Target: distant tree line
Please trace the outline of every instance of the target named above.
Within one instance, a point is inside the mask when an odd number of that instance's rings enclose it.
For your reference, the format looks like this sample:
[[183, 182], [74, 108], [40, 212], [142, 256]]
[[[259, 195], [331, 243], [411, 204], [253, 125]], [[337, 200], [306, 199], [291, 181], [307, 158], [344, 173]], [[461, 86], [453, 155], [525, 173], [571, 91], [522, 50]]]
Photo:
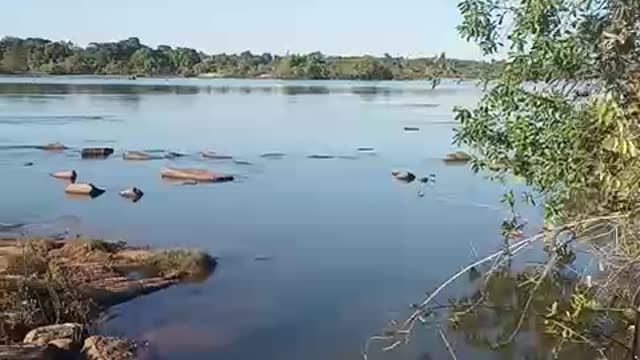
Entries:
[[91, 43], [85, 48], [77, 46], [70, 42], [33, 38], [4, 37], [0, 42], [0, 73], [11, 74], [49, 74], [53, 75], [74, 74], [159, 76], [198, 76], [240, 78], [271, 77], [283, 79], [351, 79], [374, 80], [455, 78], [494, 78], [500, 70], [502, 63], [448, 59], [444, 53], [436, 57], [412, 59], [387, 55], [382, 57], [362, 56], [349, 57], [329, 56], [317, 52], [301, 55], [288, 55], [282, 56], [266, 53], [258, 55], [247, 51], [240, 54], [222, 54], [210, 55], [190, 48], [161, 45], [154, 49], [141, 43], [139, 39], [134, 37], [117, 42]]

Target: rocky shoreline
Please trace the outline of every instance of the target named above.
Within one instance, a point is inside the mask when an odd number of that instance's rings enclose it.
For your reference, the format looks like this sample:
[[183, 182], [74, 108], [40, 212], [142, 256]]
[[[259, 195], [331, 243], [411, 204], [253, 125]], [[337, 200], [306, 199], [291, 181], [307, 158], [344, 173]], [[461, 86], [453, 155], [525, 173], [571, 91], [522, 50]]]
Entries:
[[123, 360], [135, 358], [136, 346], [129, 340], [91, 335], [91, 328], [96, 319], [110, 307], [143, 295], [185, 282], [200, 280], [209, 276], [216, 266], [216, 260], [204, 252], [188, 250], [157, 250], [128, 246], [124, 243], [117, 243], [81, 238], [63, 240], [14, 238], [0, 240], [0, 335], [5, 345], [0, 346], [0, 359], [58, 359]]

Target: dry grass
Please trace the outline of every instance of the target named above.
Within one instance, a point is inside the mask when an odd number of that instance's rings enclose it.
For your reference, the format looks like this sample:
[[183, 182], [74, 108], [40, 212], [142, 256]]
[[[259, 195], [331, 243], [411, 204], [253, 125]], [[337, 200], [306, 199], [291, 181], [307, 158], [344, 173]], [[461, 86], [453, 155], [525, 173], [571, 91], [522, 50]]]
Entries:
[[76, 277], [74, 272], [65, 270], [49, 255], [49, 251], [55, 248], [55, 243], [51, 241], [40, 239], [22, 241], [22, 255], [8, 255], [7, 266], [0, 281], [0, 341], [7, 343], [20, 341], [28, 331], [36, 327], [65, 322], [88, 324], [92, 314], [96, 314], [99, 309], [92, 299], [81, 292], [78, 287], [79, 281]]
[[147, 266], [156, 271], [158, 275], [164, 276], [171, 275], [187, 278], [198, 278], [204, 275], [210, 274], [217, 261], [207, 254], [202, 252], [190, 250], [169, 250], [155, 253], [150, 256], [146, 261]]

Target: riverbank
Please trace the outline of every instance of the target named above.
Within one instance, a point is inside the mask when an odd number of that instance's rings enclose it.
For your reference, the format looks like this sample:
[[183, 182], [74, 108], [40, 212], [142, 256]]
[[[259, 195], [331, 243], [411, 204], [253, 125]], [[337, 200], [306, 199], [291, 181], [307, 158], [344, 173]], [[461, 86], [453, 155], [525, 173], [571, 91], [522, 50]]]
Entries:
[[[206, 253], [189, 250], [157, 250], [129, 246], [124, 243], [81, 238], [58, 240], [43, 238], [14, 238], [0, 240], [0, 308], [1, 316], [0, 337], [7, 346], [0, 346], [0, 353], [3, 359], [40, 359], [63, 358], [58, 355], [79, 357], [82, 351], [84, 358], [100, 358], [89, 354], [88, 346], [94, 348], [99, 344], [107, 344], [104, 349], [111, 349], [110, 342], [115, 339], [88, 337], [96, 320], [112, 306], [177, 284], [205, 279], [212, 273], [217, 261]], [[123, 352], [130, 351], [133, 357], [135, 346], [120, 346]], [[85, 340], [91, 339], [93, 345], [89, 346]], [[120, 339], [123, 344], [129, 341]]]

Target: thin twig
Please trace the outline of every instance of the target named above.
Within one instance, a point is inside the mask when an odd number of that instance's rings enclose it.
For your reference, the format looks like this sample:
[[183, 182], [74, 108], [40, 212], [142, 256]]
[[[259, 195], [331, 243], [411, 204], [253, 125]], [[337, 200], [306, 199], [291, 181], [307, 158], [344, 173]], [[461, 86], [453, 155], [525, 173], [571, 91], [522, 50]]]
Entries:
[[446, 337], [444, 333], [441, 328], [438, 328], [438, 333], [439, 331], [440, 336], [444, 343], [450, 355], [452, 360], [457, 360], [457, 358], [453, 349], [450, 343]]

